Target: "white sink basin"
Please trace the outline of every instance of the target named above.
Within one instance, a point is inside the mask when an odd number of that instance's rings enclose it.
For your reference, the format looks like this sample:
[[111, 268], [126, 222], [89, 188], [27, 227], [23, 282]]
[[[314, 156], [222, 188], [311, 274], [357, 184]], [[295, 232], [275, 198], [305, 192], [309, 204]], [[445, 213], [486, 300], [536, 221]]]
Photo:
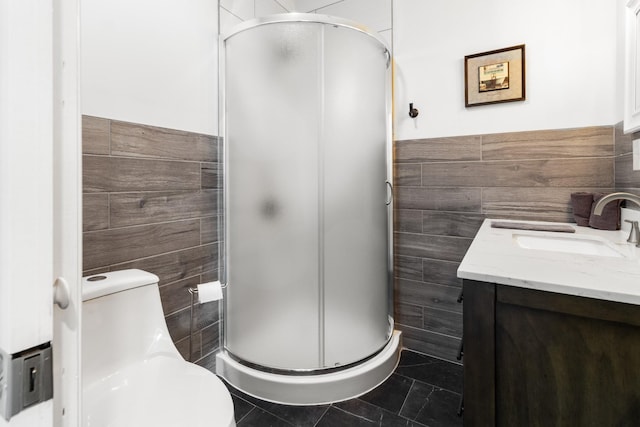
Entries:
[[593, 255], [607, 257], [623, 257], [625, 256], [610, 243], [604, 240], [600, 240], [594, 237], [590, 238], [580, 237], [573, 235], [546, 235], [519, 234], [513, 233], [514, 242], [519, 246], [526, 249], [553, 251], [558, 252], [587, 255]]

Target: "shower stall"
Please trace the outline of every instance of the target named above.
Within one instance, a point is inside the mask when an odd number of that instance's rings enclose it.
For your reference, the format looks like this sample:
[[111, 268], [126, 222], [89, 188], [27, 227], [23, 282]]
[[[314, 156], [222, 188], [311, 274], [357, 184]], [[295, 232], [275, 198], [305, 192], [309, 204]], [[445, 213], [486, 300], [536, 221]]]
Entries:
[[314, 14], [286, 14], [245, 22], [224, 39], [221, 59], [223, 75], [224, 181], [225, 262], [222, 277], [225, 284], [222, 351], [217, 355], [217, 372], [240, 390], [263, 399], [290, 404], [317, 404], [346, 399], [366, 392], [383, 381], [396, 367], [400, 349], [400, 334], [394, 331], [392, 295], [392, 243], [391, 94], [391, 56], [382, 39], [350, 21]]

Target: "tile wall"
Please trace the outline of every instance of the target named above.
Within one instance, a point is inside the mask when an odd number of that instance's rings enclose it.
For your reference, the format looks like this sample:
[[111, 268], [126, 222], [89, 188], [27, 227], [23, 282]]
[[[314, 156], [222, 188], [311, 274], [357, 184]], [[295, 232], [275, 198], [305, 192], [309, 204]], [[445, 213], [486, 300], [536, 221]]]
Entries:
[[[461, 284], [455, 272], [484, 218], [504, 218], [572, 221], [569, 194], [574, 191], [611, 191], [615, 188], [640, 193], [640, 172], [631, 171], [631, 136], [622, 135], [620, 127], [602, 127], [395, 141], [395, 296], [397, 325], [404, 333], [404, 344], [407, 348], [447, 360], [455, 360], [462, 332], [462, 305], [456, 302]], [[188, 288], [217, 278], [218, 265], [217, 198], [220, 188], [217, 138], [209, 136], [86, 116], [83, 120], [84, 274], [127, 268], [141, 268], [159, 275], [162, 301], [171, 334], [184, 356], [188, 357], [189, 299]], [[194, 361], [212, 368], [218, 341], [218, 303], [209, 303], [197, 307]]]
[[[217, 199], [220, 187], [218, 176], [218, 141], [216, 137], [87, 116], [83, 116], [83, 275], [130, 268], [139, 268], [158, 275], [162, 304], [171, 335], [184, 357], [188, 358], [188, 338], [190, 318], [190, 295], [187, 289], [200, 283], [217, 279], [218, 265]], [[212, 367], [214, 363], [214, 352], [219, 347], [218, 302], [197, 305], [195, 317], [194, 353], [192, 359], [205, 366]]]
[[640, 139], [640, 132], [633, 133], [625, 135], [622, 129], [622, 122], [616, 126], [615, 131], [615, 182], [617, 190], [630, 192], [636, 194], [640, 194], [640, 171], [633, 171], [632, 144], [633, 139]]
[[[557, 221], [573, 221], [570, 204], [570, 193], [576, 191], [612, 191], [614, 187], [614, 126], [561, 130], [537, 131], [400, 141], [395, 142], [395, 286], [396, 322], [403, 333], [404, 345], [412, 350], [454, 361], [462, 333], [462, 305], [456, 302], [462, 282], [456, 277], [456, 270], [484, 218], [503, 218]], [[615, 164], [629, 161], [627, 155], [615, 156]], [[640, 172], [635, 182], [640, 188]]]

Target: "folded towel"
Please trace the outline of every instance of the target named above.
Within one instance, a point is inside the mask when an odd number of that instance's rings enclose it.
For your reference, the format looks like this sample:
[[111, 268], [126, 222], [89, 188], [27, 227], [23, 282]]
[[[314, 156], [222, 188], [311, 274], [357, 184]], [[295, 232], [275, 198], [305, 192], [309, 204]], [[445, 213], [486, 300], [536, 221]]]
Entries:
[[589, 226], [590, 219], [593, 201], [593, 193], [581, 192], [571, 193], [571, 201], [573, 212], [573, 216], [576, 223], [580, 226]]
[[589, 220], [589, 226], [593, 228], [605, 230], [616, 230], [620, 229], [620, 214], [621, 216], [620, 205], [623, 200], [615, 200], [604, 206], [601, 216], [593, 215], [593, 208], [598, 200], [605, 196], [601, 193], [595, 193], [593, 196], [593, 205]]

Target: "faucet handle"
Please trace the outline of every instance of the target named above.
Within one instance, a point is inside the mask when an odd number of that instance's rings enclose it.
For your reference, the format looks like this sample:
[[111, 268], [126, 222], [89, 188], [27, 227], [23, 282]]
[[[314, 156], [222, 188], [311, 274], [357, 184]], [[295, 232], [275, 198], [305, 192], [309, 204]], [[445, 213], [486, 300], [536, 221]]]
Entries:
[[640, 243], [640, 230], [638, 221], [625, 220], [625, 222], [627, 222], [631, 224], [631, 228], [630, 233], [628, 237], [627, 242], [632, 243]]

